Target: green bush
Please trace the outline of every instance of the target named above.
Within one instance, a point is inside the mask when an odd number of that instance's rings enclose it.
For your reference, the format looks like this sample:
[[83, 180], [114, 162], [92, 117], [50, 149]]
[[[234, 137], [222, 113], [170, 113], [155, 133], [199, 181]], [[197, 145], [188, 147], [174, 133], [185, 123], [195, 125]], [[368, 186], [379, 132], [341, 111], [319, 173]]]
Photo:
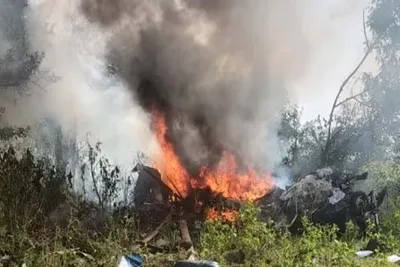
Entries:
[[[305, 266], [390, 266], [383, 254], [373, 258], [360, 260], [355, 257], [355, 252], [361, 245], [365, 245], [368, 240], [357, 241], [355, 227], [349, 227], [347, 232], [340, 240], [336, 234], [336, 227], [327, 227], [316, 226], [304, 220], [305, 232], [300, 236], [291, 236], [288, 232], [275, 229], [271, 223], [262, 222], [257, 215], [258, 211], [257, 207], [248, 206], [242, 210], [239, 225], [229, 225], [214, 221], [206, 222], [201, 239], [201, 255], [206, 258], [216, 260], [224, 266]], [[386, 236], [382, 233], [368, 236], [377, 238], [386, 244], [391, 244], [390, 248], [393, 249], [400, 244], [388, 232]]]
[[3, 226], [9, 231], [16, 231], [20, 229], [34, 230], [37, 227], [44, 224], [45, 219], [49, 214], [53, 210], [61, 203], [65, 202], [66, 198], [66, 176], [57, 171], [46, 159], [35, 160], [30, 151], [28, 149], [21, 159], [17, 158], [13, 149], [11, 147], [9, 150], [0, 154], [0, 220]]

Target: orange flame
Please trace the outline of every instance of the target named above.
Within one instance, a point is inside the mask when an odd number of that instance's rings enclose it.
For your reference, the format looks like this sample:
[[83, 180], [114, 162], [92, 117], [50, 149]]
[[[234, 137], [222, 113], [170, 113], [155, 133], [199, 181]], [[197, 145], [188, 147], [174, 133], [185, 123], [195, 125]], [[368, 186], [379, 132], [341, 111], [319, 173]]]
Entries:
[[155, 163], [155, 167], [159, 170], [162, 176], [163, 181], [177, 194], [183, 198], [187, 196], [189, 191], [189, 183], [190, 179], [188, 173], [182, 165], [178, 157], [175, 153], [172, 144], [168, 142], [166, 138], [167, 126], [165, 120], [163, 116], [157, 114], [154, 118], [155, 125], [156, 131], [156, 136], [160, 146], [162, 153], [161, 158], [157, 158]]
[[221, 194], [228, 198], [241, 201], [253, 201], [263, 196], [271, 189], [273, 185], [271, 177], [267, 175], [264, 177], [260, 177], [254, 170], [250, 169], [245, 173], [239, 173], [237, 169], [237, 164], [234, 156], [226, 151], [219, 165], [216, 170], [211, 170], [204, 167], [200, 175], [200, 179], [192, 180], [192, 186], [196, 188], [201, 188], [209, 186], [213, 192]]
[[155, 161], [155, 167], [161, 172], [163, 181], [178, 195], [184, 198], [189, 194], [190, 189], [199, 188], [204, 188], [208, 187], [214, 192], [222, 195], [227, 198], [242, 201], [253, 201], [263, 196], [269, 192], [274, 185], [272, 177], [268, 174], [261, 177], [257, 174], [255, 170], [249, 168], [246, 173], [240, 172], [239, 173], [235, 156], [229, 152], [225, 152], [221, 161], [215, 170], [204, 167], [197, 178], [191, 177], [181, 163], [173, 148], [172, 144], [168, 142], [166, 137], [167, 127], [164, 116], [155, 113], [154, 120], [156, 131], [156, 136], [162, 152]]
[[207, 214], [207, 220], [220, 220], [228, 222], [232, 222], [236, 221], [239, 215], [239, 211], [226, 209], [219, 211], [217, 209], [213, 208], [214, 209], [210, 209]]

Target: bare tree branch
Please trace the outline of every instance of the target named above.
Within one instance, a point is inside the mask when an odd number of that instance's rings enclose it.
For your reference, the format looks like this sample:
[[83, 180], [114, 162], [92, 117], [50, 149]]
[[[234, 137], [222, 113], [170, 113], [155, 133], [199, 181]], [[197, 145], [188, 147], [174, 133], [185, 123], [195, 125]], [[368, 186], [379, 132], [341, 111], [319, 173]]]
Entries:
[[[344, 89], [348, 83], [358, 71], [363, 64], [367, 58], [371, 53], [373, 49], [374, 45], [378, 39], [379, 38], [375, 39], [373, 43], [368, 42], [367, 49], [364, 55], [353, 71], [350, 73], [342, 83], [335, 98], [334, 102], [332, 106], [328, 121], [328, 131], [326, 143], [324, 151], [326, 155], [328, 150], [331, 143], [332, 127], [333, 118], [335, 110], [335, 109], [348, 100], [344, 101], [338, 102], [341, 95]], [[366, 29], [365, 32], [365, 36], [367, 39], [366, 34]], [[364, 26], [365, 28], [365, 24], [364, 22]]]
[[363, 101], [359, 100], [356, 96], [354, 99], [354, 100], [361, 105], [365, 106], [369, 108], [373, 108], [371, 107], [373, 106], [369, 105]]
[[357, 94], [351, 96], [339, 102], [335, 105], [335, 108], [342, 105], [347, 102], [351, 100], [356, 100], [357, 102], [357, 97], [358, 97], [366, 93], [367, 91], [365, 90]]
[[366, 25], [365, 14], [365, 10], [363, 10], [363, 31], [366, 45], [368, 50], [371, 49], [370, 41], [368, 39]]
[[356, 67], [347, 77], [342, 83], [336, 96], [330, 112], [328, 123], [328, 133], [327, 144], [326, 149], [328, 146], [329, 141], [330, 143], [331, 132], [333, 117], [335, 109], [339, 106], [338, 103], [339, 98], [343, 91], [346, 86], [350, 80], [357, 72], [363, 64], [371, 52], [372, 51], [371, 46], [366, 52], [365, 54]]
[[29, 83], [30, 82], [35, 85], [43, 91], [46, 92], [48, 91], [41, 85], [37, 82], [31, 79], [29, 79]]
[[[353, 77], [357, 72], [371, 53], [375, 44], [378, 41], [379, 37], [378, 35], [372, 42], [368, 40], [367, 34], [367, 30], [365, 16], [365, 9], [363, 12], [363, 30], [367, 49], [363, 57], [355, 68], [346, 78], [342, 83], [335, 98], [334, 103], [333, 103], [329, 117], [328, 124], [328, 131], [326, 143], [325, 148], [325, 153], [327, 152], [331, 142], [332, 128], [333, 117], [335, 109], [346, 102], [352, 99], [356, 99], [356, 97], [351, 97], [340, 102], [338, 102], [341, 95], [344, 89], [348, 83]], [[362, 94], [366, 92], [364, 91], [363, 90]]]

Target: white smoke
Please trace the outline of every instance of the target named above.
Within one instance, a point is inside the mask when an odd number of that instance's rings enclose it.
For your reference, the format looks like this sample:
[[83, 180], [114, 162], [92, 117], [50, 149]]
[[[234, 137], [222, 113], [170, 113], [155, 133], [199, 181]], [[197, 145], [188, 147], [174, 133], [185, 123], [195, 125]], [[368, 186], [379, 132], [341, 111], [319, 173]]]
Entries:
[[42, 83], [44, 89], [32, 84], [30, 89], [31, 95], [18, 98], [18, 104], [14, 105], [11, 101], [3, 99], [7, 111], [3, 122], [16, 125], [31, 124], [42, 118], [49, 117], [55, 118], [62, 126], [65, 131], [77, 130], [78, 140], [85, 140], [89, 132], [93, 143], [98, 140], [102, 142], [104, 151], [113, 161], [123, 165], [132, 164], [137, 151], [148, 152], [152, 145], [152, 137], [149, 130], [146, 116], [131, 100], [130, 94], [121, 83], [106, 76], [105, 64], [102, 60], [102, 54], [106, 36], [92, 27], [88, 27], [84, 19], [79, 15], [77, 7], [79, 1], [59, 2], [61, 1], [31, 1], [27, 14], [27, 24], [33, 51], [44, 51], [45, 57], [40, 69], [60, 78], [56, 83]]
[[[112, 33], [88, 23], [79, 10], [80, 0], [61, 1], [51, 0], [32, 0], [27, 15], [28, 26], [33, 50], [46, 52], [41, 69], [46, 70], [60, 77], [60, 81], [46, 86], [46, 93], [33, 85], [31, 97], [20, 98], [19, 105], [14, 105], [11, 101], [2, 99], [0, 103], [7, 105], [7, 117], [8, 123], [27, 124], [47, 116], [55, 117], [66, 131], [76, 128], [80, 140], [84, 139], [87, 133], [91, 132], [92, 140], [102, 140], [104, 150], [109, 157], [120, 164], [130, 164], [138, 151], [149, 153], [156, 148], [149, 126], [149, 118], [141, 108], [133, 102], [131, 93], [122, 82], [106, 76], [106, 68], [104, 59], [107, 40]], [[307, 0], [283, 2], [275, 0], [258, 9], [261, 14], [245, 17], [254, 31], [265, 35], [269, 42], [270, 47], [265, 47], [265, 55], [259, 54], [258, 57], [268, 57], [269, 75], [274, 77], [274, 81], [260, 86], [267, 88], [270, 92], [267, 96], [268, 105], [264, 105], [263, 116], [268, 117], [268, 123], [254, 130], [248, 126], [248, 131], [264, 133], [259, 138], [255, 134], [253, 142], [247, 144], [249, 155], [266, 164], [270, 169], [280, 161], [280, 153], [275, 130], [279, 116], [279, 110], [289, 97], [297, 98], [301, 89], [296, 85], [297, 81], [306, 79], [312, 60], [321, 56], [320, 53], [339, 54], [343, 51], [335, 51], [335, 47], [321, 52], [317, 47], [329, 47], [332, 40], [320, 38], [325, 29], [321, 25], [323, 14], [330, 14], [333, 10], [324, 10], [318, 6], [320, 1]], [[208, 32], [213, 30], [206, 24], [201, 23], [190, 29], [199, 43], [206, 44]], [[255, 19], [268, 16], [268, 26]], [[242, 128], [246, 126], [236, 125], [234, 121], [229, 125]], [[137, 27], [125, 22], [124, 27]], [[150, 10], [154, 15], [157, 20], [157, 12]]]

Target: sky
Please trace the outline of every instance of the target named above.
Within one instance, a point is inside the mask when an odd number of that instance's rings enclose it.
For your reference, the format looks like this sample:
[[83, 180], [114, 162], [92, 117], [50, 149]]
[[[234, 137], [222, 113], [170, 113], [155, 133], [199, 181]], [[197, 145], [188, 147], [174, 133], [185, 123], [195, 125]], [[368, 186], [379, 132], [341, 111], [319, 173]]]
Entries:
[[[319, 114], [324, 117], [328, 116], [334, 99], [341, 84], [348, 74], [353, 70], [364, 55], [363, 11], [369, 4], [370, 0], [312, 0], [311, 3], [315, 17], [309, 20], [310, 26], [305, 32], [313, 48], [313, 55], [305, 75], [293, 85], [296, 93], [292, 100], [303, 108], [303, 120], [309, 120], [314, 118]], [[375, 66], [373, 60], [369, 60], [360, 71], [373, 71]]]
[[[310, 7], [313, 11], [313, 15], [307, 22], [309, 23], [304, 32], [312, 48], [312, 58], [307, 63], [306, 70], [301, 78], [291, 84], [291, 102], [300, 106], [302, 110], [302, 114], [301, 121], [304, 123], [314, 119], [319, 115], [326, 118], [329, 117], [334, 100], [339, 89], [342, 83], [355, 68], [365, 54], [365, 38], [363, 24], [363, 13], [370, 4], [370, 0], [310, 0]], [[357, 73], [376, 71], [377, 65], [374, 61], [373, 56], [369, 56]], [[352, 86], [359, 75], [356, 74], [354, 79], [349, 82], [343, 93], [341, 99], [345, 98], [351, 94], [352, 90], [360, 90], [362, 85], [358, 83]], [[277, 182], [280, 186], [287, 185], [288, 180], [282, 179], [286, 176], [282, 176]]]

